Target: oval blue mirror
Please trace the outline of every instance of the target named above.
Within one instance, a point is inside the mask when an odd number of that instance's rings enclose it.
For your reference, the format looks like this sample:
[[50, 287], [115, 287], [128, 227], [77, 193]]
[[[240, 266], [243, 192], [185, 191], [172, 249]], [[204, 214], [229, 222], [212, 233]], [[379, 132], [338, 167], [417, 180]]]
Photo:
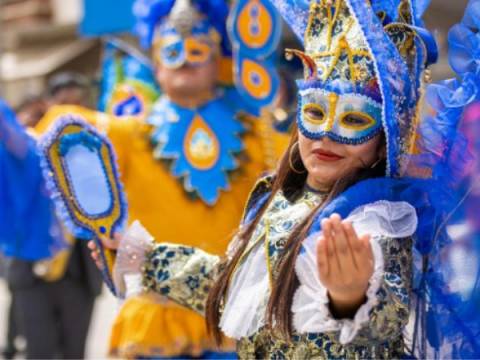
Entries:
[[[101, 256], [105, 264], [104, 269], [104, 279], [111, 290], [115, 293], [111, 272], [114, 261], [114, 254], [109, 250], [104, 250], [98, 237], [106, 235], [112, 237], [114, 232], [120, 231], [125, 224], [127, 215], [125, 198], [122, 189], [112, 146], [108, 140], [86, 122], [80, 113], [74, 117], [70, 114], [61, 114], [51, 121], [56, 125], [45, 134], [40, 143], [45, 156], [44, 161], [49, 187], [52, 191], [59, 217], [75, 237], [95, 240], [101, 252]], [[94, 112], [85, 112], [85, 116], [95, 116]]]

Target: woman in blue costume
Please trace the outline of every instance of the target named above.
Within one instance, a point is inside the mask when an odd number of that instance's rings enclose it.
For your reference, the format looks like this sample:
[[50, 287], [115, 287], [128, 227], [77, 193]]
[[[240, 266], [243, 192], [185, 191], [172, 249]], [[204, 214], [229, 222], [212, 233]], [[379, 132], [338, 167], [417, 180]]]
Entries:
[[[18, 122], [14, 113], [2, 99], [0, 99], [0, 237], [0, 253], [10, 258], [20, 258], [31, 262], [49, 258], [53, 252], [57, 251], [64, 247], [61, 236], [54, 236], [59, 233], [58, 225], [55, 221], [52, 204], [46, 191], [35, 141], [26, 134], [25, 130]], [[10, 351], [15, 352], [14, 338], [18, 335], [19, 327], [14, 303], [19, 302], [12, 289], [12, 298], [8, 318], [9, 336], [12, 342]]]
[[12, 295], [12, 309], [9, 321], [16, 323], [27, 343], [25, 354], [26, 358], [51, 358], [58, 355], [67, 358], [83, 358], [86, 338], [96, 295], [101, 290], [101, 280], [92, 267], [85, 244], [74, 243], [60, 226], [54, 212], [54, 204], [50, 196], [40, 164], [40, 155], [37, 143], [16, 120], [15, 115], [4, 102], [0, 102], [0, 251], [8, 257], [6, 280]]
[[106, 239], [105, 246], [118, 249], [115, 272], [123, 279], [118, 286], [159, 293], [206, 316], [208, 327], [219, 343], [222, 333], [236, 339], [240, 358], [397, 358], [412, 354], [421, 358], [478, 358], [480, 354], [477, 280], [463, 293], [453, 293], [451, 286], [459, 275], [451, 271], [453, 263], [447, 256], [455, 244], [446, 232], [449, 221], [472, 191], [470, 186], [462, 193], [459, 183], [469, 172], [464, 136], [458, 129], [464, 110], [480, 98], [477, 54], [480, 1], [472, 1], [460, 26], [452, 31], [452, 63], [460, 79], [431, 86], [427, 94], [436, 116], [422, 118], [419, 111], [423, 90], [424, 71], [437, 57], [435, 42], [422, 25], [421, 16], [428, 3], [424, 1], [321, 0], [308, 2], [277, 0], [275, 5], [303, 43], [306, 51], [290, 50], [287, 54], [300, 57], [305, 65], [304, 79], [299, 82], [298, 128], [274, 175], [260, 180], [248, 201], [246, 215], [225, 256], [221, 258], [192, 247], [161, 243], [155, 245], [146, 231], [136, 222], [119, 243]]
[[62, 241], [53, 235], [59, 233], [53, 214], [53, 208], [49, 197], [46, 191], [35, 140], [28, 135], [23, 127], [17, 122], [15, 114], [4, 101], [0, 99], [0, 205], [0, 250], [7, 256], [16, 257], [32, 261], [50, 257], [56, 251], [62, 248]]

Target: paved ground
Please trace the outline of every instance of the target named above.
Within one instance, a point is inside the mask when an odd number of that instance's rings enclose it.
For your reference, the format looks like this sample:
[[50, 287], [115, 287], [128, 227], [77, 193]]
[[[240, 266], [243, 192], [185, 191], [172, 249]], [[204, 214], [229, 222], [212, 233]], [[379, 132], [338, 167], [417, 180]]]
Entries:
[[[86, 355], [87, 359], [104, 359], [106, 354], [108, 337], [109, 337], [110, 327], [118, 307], [117, 300], [109, 293], [107, 289], [104, 289], [103, 294], [98, 299], [95, 306], [93, 318], [87, 342], [87, 351]], [[3, 347], [5, 339], [6, 323], [6, 310], [9, 303], [9, 295], [4, 282], [1, 278], [0, 280], [0, 347]]]

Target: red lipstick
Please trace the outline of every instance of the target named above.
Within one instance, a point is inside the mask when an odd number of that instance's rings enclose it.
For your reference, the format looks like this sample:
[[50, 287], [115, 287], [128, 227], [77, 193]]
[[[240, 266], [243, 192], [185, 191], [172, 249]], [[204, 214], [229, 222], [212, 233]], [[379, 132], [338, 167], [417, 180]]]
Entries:
[[343, 159], [343, 157], [337, 154], [326, 150], [320, 149], [315, 149], [317, 150], [313, 150], [312, 152], [319, 160], [331, 162], [337, 161]]

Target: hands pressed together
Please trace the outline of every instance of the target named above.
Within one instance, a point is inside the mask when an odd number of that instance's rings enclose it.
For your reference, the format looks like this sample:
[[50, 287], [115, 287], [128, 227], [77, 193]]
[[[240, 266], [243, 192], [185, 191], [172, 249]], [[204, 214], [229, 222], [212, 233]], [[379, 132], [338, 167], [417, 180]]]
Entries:
[[335, 317], [352, 317], [365, 300], [369, 282], [374, 270], [374, 260], [369, 235], [358, 237], [351, 223], [341, 220], [340, 215], [334, 214], [329, 218], [322, 220], [322, 235], [317, 244], [317, 261], [319, 276], [322, 283], [327, 289], [331, 302], [331, 309]]

